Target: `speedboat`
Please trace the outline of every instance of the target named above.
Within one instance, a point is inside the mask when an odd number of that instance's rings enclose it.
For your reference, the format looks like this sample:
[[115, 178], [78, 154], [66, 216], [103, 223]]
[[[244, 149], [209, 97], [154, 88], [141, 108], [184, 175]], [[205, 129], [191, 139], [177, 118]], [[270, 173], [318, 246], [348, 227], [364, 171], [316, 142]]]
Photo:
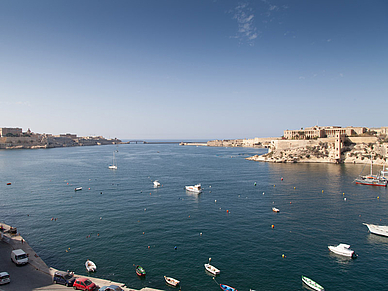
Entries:
[[185, 188], [186, 190], [191, 192], [198, 193], [198, 194], [202, 192], [201, 184], [197, 184], [193, 186], [185, 186]]
[[155, 188], [160, 186], [161, 185], [159, 181], [157, 180], [153, 181], [153, 183]]
[[371, 233], [382, 236], [384, 236], [388, 237], [388, 226], [379, 225], [369, 224], [363, 223], [363, 225], [366, 225]]
[[85, 263], [85, 266], [88, 272], [95, 272], [97, 268], [94, 262], [93, 262], [89, 260], [88, 259]]
[[350, 249], [350, 245], [344, 244], [343, 245], [342, 243], [337, 246], [328, 246], [329, 250], [336, 254], [348, 257], [356, 257], [356, 255], [354, 251]]
[[178, 285], [179, 285], [180, 281], [170, 277], [164, 276], [164, 278], [167, 284], [168, 284], [175, 287]]
[[207, 263], [205, 264], [204, 264], [206, 271], [207, 271], [215, 276], [219, 274], [220, 274], [220, 270], [215, 267], [214, 266]]
[[225, 291], [236, 291], [238, 290], [234, 288], [224, 284], [220, 284], [220, 288]]
[[144, 268], [139, 265], [137, 265], [136, 268], [136, 274], [141, 277], [144, 277], [146, 274], [146, 270], [145, 272]]
[[302, 280], [306, 285], [315, 290], [320, 291], [324, 291], [324, 288], [316, 282], [309, 278], [304, 276], [302, 276]]

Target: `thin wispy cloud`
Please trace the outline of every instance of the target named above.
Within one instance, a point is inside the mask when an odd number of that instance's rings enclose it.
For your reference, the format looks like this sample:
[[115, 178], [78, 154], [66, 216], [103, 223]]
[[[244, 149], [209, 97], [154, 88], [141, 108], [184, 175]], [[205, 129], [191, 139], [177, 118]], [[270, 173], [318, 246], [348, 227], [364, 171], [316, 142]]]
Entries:
[[233, 19], [237, 20], [238, 28], [238, 32], [234, 38], [240, 39], [240, 43], [246, 42], [253, 47], [254, 43], [254, 40], [258, 37], [260, 32], [256, 28], [254, 20], [255, 20], [255, 16], [253, 10], [248, 3], [242, 3], [235, 7], [233, 11], [234, 15], [233, 14]]
[[[284, 23], [278, 19], [277, 19], [276, 15], [280, 10], [284, 10], [288, 9], [288, 6], [278, 6], [271, 3], [273, 1], [262, 0], [261, 5], [256, 1], [251, 3], [260, 11], [257, 12], [253, 9], [248, 1], [240, 3], [233, 9], [228, 12], [233, 14], [232, 19], [236, 20], [238, 27], [236, 35], [230, 37], [235, 38], [239, 40], [241, 44], [246, 43], [253, 47], [256, 39], [261, 37], [261, 35], [265, 29], [267, 29], [271, 23], [276, 23], [281, 26]], [[263, 30], [261, 30], [257, 27], [261, 25]]]

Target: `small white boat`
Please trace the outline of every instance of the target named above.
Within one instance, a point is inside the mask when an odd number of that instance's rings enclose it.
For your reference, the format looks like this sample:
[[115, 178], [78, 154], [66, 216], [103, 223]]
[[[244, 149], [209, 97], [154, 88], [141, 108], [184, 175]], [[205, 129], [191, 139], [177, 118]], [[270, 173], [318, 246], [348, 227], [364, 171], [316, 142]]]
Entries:
[[73, 190], [78, 191], [82, 190], [82, 187], [77, 187]]
[[207, 263], [205, 264], [204, 264], [206, 271], [207, 271], [215, 276], [219, 274], [220, 274], [220, 270], [213, 266], [213, 265]]
[[315, 290], [320, 291], [324, 291], [324, 289], [321, 285], [309, 278], [304, 276], [302, 276], [302, 280], [306, 285]]
[[94, 262], [93, 262], [89, 260], [88, 259], [85, 263], [85, 266], [88, 272], [95, 272], [97, 268]]
[[388, 226], [379, 225], [369, 224], [363, 223], [363, 225], [366, 225], [371, 233], [382, 236], [384, 236], [388, 237]]
[[328, 246], [329, 250], [336, 254], [348, 257], [356, 257], [356, 255], [354, 251], [350, 249], [350, 245], [340, 243], [342, 244], [340, 244], [336, 246]]
[[170, 286], [175, 286], [179, 285], [180, 281], [170, 277], [164, 276], [164, 278], [167, 284], [172, 285]]
[[159, 181], [157, 180], [153, 181], [153, 183], [155, 188], [160, 186], [161, 185]]
[[198, 193], [198, 194], [202, 192], [201, 184], [197, 184], [193, 186], [185, 186], [185, 188], [186, 190], [191, 192]]
[[273, 207], [272, 210], [274, 212], [278, 213], [280, 210], [277, 208]]

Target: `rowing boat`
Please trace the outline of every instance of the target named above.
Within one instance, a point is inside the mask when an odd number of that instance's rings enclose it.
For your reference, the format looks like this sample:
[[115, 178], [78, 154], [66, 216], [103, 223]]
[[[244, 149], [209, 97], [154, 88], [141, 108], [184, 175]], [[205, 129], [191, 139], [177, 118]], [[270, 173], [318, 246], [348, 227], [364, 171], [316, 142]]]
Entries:
[[175, 287], [178, 285], [179, 285], [180, 281], [176, 279], [170, 277], [164, 276], [164, 278], [167, 284], [168, 284]]
[[234, 288], [224, 284], [220, 284], [220, 288], [225, 291], [236, 291], [238, 290]]
[[205, 264], [204, 264], [206, 271], [210, 272], [211, 274], [215, 276], [219, 274], [220, 274], [220, 270], [213, 266], [213, 265], [207, 263]]
[[315, 290], [320, 291], [324, 291], [324, 289], [321, 285], [309, 278], [302, 275], [302, 280], [306, 285]]

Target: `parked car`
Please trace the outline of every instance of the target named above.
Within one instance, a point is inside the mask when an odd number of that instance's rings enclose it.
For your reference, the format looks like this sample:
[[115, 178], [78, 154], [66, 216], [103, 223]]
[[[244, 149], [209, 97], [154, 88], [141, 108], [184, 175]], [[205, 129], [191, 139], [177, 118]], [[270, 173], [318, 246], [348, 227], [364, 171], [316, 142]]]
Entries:
[[54, 272], [53, 281], [55, 283], [62, 284], [68, 287], [69, 287], [73, 286], [74, 282], [76, 278], [75, 278], [73, 273], [69, 272], [59, 271]]
[[26, 253], [21, 249], [16, 249], [11, 252], [11, 259], [15, 264], [19, 265], [23, 265], [28, 263], [28, 257]]
[[98, 288], [97, 285], [90, 280], [86, 278], [76, 278], [73, 284], [73, 288], [76, 290], [85, 290], [89, 291], [94, 290]]
[[10, 275], [6, 272], [0, 272], [0, 285], [10, 283]]
[[99, 289], [99, 291], [122, 291], [124, 290], [120, 287], [116, 285], [112, 285], [108, 286], [104, 286]]

